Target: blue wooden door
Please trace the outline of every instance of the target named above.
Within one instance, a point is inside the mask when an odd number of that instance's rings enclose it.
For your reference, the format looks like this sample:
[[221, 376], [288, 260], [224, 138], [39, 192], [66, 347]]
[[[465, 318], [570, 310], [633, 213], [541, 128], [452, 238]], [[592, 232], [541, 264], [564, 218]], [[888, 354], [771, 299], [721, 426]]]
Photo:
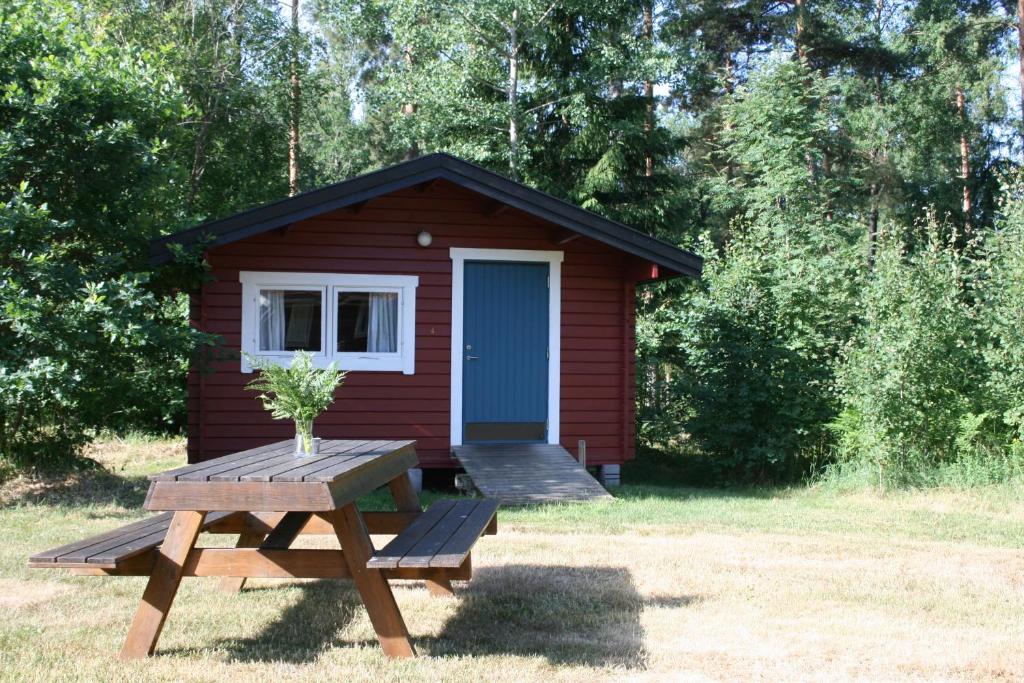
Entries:
[[548, 263], [466, 262], [464, 270], [463, 402], [463, 442], [513, 442], [546, 441], [548, 404], [548, 324], [549, 320]]

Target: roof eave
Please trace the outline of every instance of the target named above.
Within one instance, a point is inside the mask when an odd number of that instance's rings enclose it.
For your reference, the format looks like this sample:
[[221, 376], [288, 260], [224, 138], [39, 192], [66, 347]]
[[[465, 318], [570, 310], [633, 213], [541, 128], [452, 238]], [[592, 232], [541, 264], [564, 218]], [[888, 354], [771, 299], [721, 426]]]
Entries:
[[172, 243], [187, 244], [199, 241], [205, 235], [210, 238], [209, 248], [226, 244], [276, 228], [349, 206], [432, 180], [443, 179], [572, 231], [693, 278], [700, 278], [703, 262], [700, 257], [608, 219], [445, 154], [434, 154], [279, 201], [151, 241], [151, 263], [159, 266], [174, 259], [168, 245]]

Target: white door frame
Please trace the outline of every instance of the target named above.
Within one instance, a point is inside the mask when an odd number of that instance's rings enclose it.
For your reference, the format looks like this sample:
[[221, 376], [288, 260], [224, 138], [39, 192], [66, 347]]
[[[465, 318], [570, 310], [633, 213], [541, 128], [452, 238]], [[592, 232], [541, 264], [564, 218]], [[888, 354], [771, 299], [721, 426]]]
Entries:
[[464, 266], [466, 261], [502, 261], [544, 263], [549, 264], [549, 303], [548, 415], [547, 444], [558, 444], [560, 436], [560, 370], [561, 266], [565, 252], [558, 251], [459, 248], [453, 247], [449, 249], [452, 262], [451, 384], [450, 437], [451, 445], [462, 445], [463, 420]]

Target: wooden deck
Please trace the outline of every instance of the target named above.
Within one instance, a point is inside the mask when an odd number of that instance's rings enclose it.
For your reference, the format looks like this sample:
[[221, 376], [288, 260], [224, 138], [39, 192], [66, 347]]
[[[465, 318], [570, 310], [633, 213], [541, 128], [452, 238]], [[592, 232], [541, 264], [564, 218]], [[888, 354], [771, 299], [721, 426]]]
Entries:
[[474, 485], [485, 497], [498, 500], [502, 505], [519, 505], [567, 502], [582, 502], [612, 499], [611, 495], [580, 465], [571, 454], [559, 445], [535, 444], [476, 444], [451, 447], [453, 452], [473, 481]]

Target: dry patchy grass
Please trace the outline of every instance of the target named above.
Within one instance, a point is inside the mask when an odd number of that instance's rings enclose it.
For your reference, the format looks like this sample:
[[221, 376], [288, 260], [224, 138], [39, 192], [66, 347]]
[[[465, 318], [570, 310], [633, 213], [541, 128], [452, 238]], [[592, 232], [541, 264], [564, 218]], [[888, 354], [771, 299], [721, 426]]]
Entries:
[[1024, 502], [1005, 492], [835, 496], [809, 489], [754, 493], [625, 487], [614, 504], [502, 512], [500, 535], [482, 539], [474, 556], [475, 575], [454, 600], [433, 600], [419, 583], [399, 584], [395, 592], [421, 656], [413, 661], [393, 662], [380, 655], [369, 622], [349, 584], [323, 581], [256, 582], [239, 596], [222, 596], [211, 578], [185, 581], [154, 659], [128, 665], [114, 659], [144, 584], [141, 578], [88, 578], [25, 568], [25, 559], [34, 551], [139, 518], [145, 473], [169, 467], [181, 458], [180, 444], [128, 443], [103, 445], [96, 453], [110, 470], [53, 482], [15, 482], [4, 488], [0, 524], [6, 539], [0, 550], [0, 680], [317, 680], [430, 681], [774, 680], [1024, 680]]

